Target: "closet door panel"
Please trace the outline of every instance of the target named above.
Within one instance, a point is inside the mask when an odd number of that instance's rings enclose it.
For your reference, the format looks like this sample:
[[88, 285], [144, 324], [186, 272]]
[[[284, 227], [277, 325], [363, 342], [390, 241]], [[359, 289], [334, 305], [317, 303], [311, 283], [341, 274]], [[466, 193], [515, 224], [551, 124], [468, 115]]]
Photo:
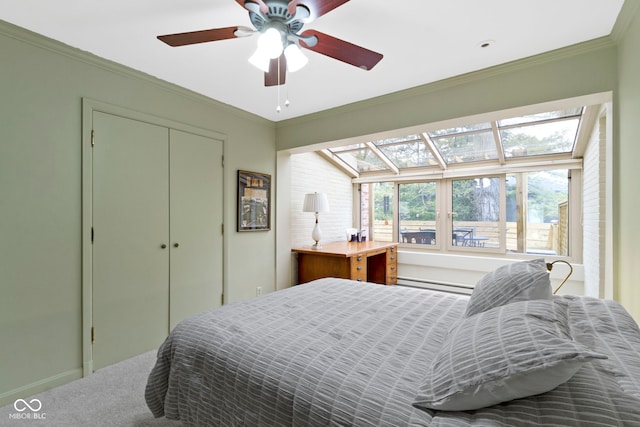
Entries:
[[192, 314], [216, 307], [221, 305], [222, 283], [222, 243], [223, 193], [222, 142], [221, 141], [171, 129], [170, 134], [170, 312], [170, 327], [172, 328], [181, 320]]
[[93, 348], [94, 370], [158, 347], [167, 335], [169, 324], [169, 224], [168, 129], [154, 125], [103, 113], [93, 112], [95, 143], [93, 149], [93, 226], [94, 230], [93, 255], [93, 325], [95, 333]]

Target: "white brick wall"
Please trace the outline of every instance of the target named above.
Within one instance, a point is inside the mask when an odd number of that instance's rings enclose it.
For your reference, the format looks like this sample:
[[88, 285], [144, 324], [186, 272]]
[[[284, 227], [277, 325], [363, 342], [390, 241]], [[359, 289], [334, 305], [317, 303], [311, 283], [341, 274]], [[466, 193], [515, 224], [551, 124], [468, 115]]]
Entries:
[[306, 246], [314, 243], [311, 236], [315, 220], [314, 213], [301, 212], [305, 194], [315, 192], [326, 192], [331, 212], [319, 214], [319, 223], [322, 233], [320, 244], [335, 241], [346, 241], [345, 229], [352, 227], [352, 189], [351, 178], [316, 153], [306, 153], [291, 155], [291, 192], [290, 223], [291, 243], [292, 247]]
[[602, 297], [604, 292], [603, 287], [605, 279], [603, 267], [604, 263], [605, 237], [605, 183], [606, 175], [605, 171], [606, 137], [606, 116], [601, 116], [595, 125], [589, 142], [584, 154], [583, 193], [583, 258], [585, 282], [584, 287], [585, 296]]

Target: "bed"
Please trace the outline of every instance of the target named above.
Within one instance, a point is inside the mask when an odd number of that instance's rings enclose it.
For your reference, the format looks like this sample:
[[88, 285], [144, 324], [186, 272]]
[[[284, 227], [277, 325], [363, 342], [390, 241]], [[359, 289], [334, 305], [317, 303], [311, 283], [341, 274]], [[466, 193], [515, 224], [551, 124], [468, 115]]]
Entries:
[[548, 274], [540, 275], [538, 260], [511, 264], [486, 276], [478, 284], [471, 297], [400, 286], [386, 286], [334, 278], [321, 279], [196, 315], [178, 324], [158, 350], [157, 361], [150, 374], [145, 393], [147, 404], [154, 416], [178, 420], [188, 426], [553, 426], [611, 426], [640, 425], [640, 330], [622, 306], [612, 301], [583, 297], [550, 295]]

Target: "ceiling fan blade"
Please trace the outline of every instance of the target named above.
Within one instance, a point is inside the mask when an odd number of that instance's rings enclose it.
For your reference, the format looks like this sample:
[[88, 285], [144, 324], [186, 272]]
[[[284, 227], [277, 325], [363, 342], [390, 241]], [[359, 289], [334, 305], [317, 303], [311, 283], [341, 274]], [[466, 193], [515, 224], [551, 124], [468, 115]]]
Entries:
[[275, 86], [285, 84], [286, 74], [286, 58], [283, 53], [277, 58], [271, 59], [268, 72], [265, 72], [265, 86]]
[[[346, 63], [366, 70], [370, 70], [383, 58], [382, 54], [367, 49], [345, 41], [314, 30], [306, 30], [300, 36], [300, 46]], [[309, 41], [309, 39], [318, 41], [314, 44]]]
[[169, 45], [174, 47], [194, 44], [229, 39], [238, 37], [235, 33], [240, 27], [236, 26], [234, 27], [230, 27], [213, 29], [190, 32], [181, 33], [157, 36], [158, 39]]
[[269, 7], [265, 4], [263, 0], [236, 0], [238, 4], [239, 4], [244, 8], [248, 10], [251, 10], [247, 8], [246, 8], [245, 4], [248, 3], [254, 3], [259, 5], [260, 9], [260, 10], [263, 14], [267, 14], [269, 10]]
[[309, 9], [310, 15], [304, 22], [310, 22], [327, 13], [349, 1], [350, 0], [293, 0], [288, 4], [289, 12], [292, 16], [295, 15], [297, 5], [301, 5]]

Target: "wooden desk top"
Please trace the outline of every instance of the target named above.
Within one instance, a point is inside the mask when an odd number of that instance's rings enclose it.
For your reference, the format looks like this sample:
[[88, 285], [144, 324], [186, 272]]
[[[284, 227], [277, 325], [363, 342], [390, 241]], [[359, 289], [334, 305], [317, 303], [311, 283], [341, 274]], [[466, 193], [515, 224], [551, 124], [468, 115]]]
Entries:
[[292, 252], [327, 255], [332, 256], [349, 257], [369, 254], [372, 252], [376, 252], [380, 253], [385, 251], [389, 248], [397, 246], [397, 243], [391, 242], [378, 242], [374, 241], [358, 242], [336, 242], [321, 244], [321, 249], [312, 249], [312, 246], [306, 246], [298, 248], [293, 248]]

